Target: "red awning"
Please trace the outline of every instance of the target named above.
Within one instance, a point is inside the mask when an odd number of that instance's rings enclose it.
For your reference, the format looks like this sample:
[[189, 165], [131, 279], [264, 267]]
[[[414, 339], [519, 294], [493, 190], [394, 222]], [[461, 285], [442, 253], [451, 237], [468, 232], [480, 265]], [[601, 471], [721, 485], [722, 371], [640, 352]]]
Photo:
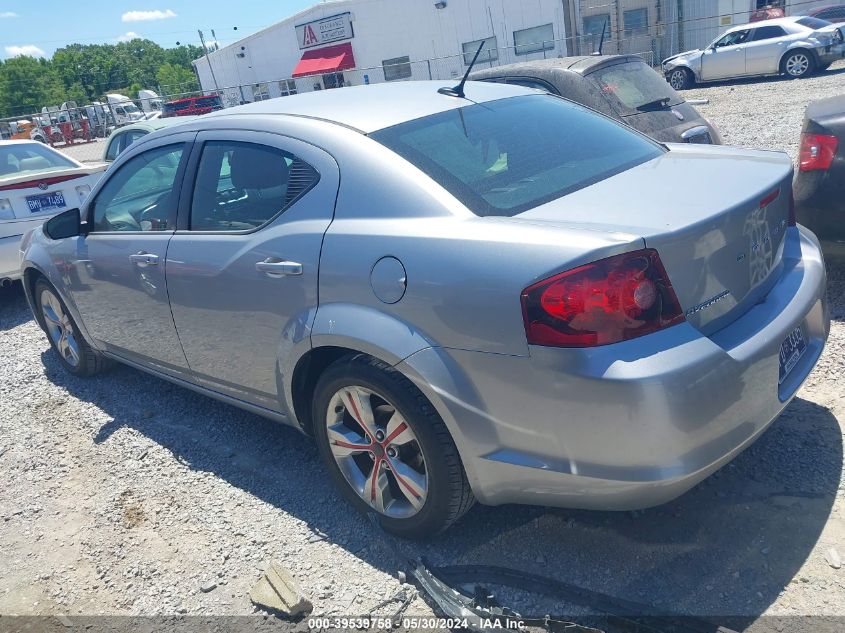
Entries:
[[343, 44], [316, 49], [306, 51], [292, 73], [294, 78], [310, 75], [343, 71], [354, 68], [355, 64], [351, 43], [343, 43]]

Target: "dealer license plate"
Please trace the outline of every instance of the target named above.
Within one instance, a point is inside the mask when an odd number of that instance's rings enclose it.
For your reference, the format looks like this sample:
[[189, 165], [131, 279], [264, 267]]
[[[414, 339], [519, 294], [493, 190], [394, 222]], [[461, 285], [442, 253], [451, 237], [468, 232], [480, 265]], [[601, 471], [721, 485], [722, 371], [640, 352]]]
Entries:
[[806, 351], [807, 347], [801, 328], [797, 327], [788, 335], [781, 345], [779, 356], [779, 384], [783, 382], [784, 380], [793, 369]]
[[37, 213], [50, 210], [65, 208], [66, 204], [62, 191], [56, 191], [48, 193], [35, 195], [26, 197], [27, 204], [31, 213]]

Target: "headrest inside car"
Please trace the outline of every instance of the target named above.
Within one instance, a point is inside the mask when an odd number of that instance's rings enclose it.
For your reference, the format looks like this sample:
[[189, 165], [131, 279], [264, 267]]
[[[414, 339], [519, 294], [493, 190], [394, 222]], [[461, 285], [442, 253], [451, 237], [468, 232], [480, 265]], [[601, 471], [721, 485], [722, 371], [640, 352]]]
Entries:
[[276, 151], [241, 147], [234, 150], [229, 159], [232, 184], [236, 189], [266, 189], [286, 185], [289, 177], [289, 167], [283, 157]]

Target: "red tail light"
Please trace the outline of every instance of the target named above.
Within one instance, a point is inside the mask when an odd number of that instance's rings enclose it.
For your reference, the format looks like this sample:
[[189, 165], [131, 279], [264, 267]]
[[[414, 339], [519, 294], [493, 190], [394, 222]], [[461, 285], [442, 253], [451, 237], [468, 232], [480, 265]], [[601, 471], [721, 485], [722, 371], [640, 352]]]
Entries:
[[525, 328], [529, 344], [562, 347], [590, 347], [609, 344], [631, 339], [683, 322], [685, 318], [677, 298], [656, 250], [644, 249], [604, 259], [561, 273], [532, 285], [523, 291], [521, 297]]
[[838, 140], [835, 136], [829, 135], [822, 135], [807, 133], [802, 133], [799, 155], [799, 171], [825, 170], [829, 169], [837, 150], [838, 144]]

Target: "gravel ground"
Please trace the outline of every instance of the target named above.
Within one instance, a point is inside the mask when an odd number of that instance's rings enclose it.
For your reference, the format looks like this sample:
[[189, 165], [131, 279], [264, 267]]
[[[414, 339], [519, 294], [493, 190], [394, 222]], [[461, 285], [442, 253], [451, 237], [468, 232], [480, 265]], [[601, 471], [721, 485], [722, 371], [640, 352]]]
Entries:
[[[400, 588], [390, 547], [335, 494], [310, 441], [294, 431], [122, 366], [93, 380], [76, 379], [64, 373], [28, 311], [20, 287], [0, 291], [0, 491], [0, 614], [252, 614], [248, 591], [272, 558], [286, 564], [314, 602], [315, 615], [364, 613]], [[815, 371], [779, 420], [757, 443], [712, 477], [673, 503], [638, 513], [607, 513], [524, 507], [474, 508], [452, 530], [426, 544], [401, 544], [407, 555], [424, 555], [436, 564], [472, 563], [502, 565], [549, 575], [618, 597], [692, 614], [736, 614], [752, 619], [759, 615], [845, 615], [845, 569], [835, 570], [823, 558], [831, 547], [845, 555], [845, 490], [842, 477], [845, 406], [845, 267], [830, 267], [828, 283], [834, 318], [829, 343]], [[845, 64], [839, 64], [823, 75], [802, 81], [762, 80], [698, 88], [686, 95], [711, 99], [701, 110], [721, 129], [727, 143], [787, 150], [794, 158], [803, 109], [810, 99], [844, 92]], [[536, 613], [568, 609], [527, 596], [503, 592], [518, 611]], [[408, 613], [428, 615], [430, 608], [417, 598]]]

